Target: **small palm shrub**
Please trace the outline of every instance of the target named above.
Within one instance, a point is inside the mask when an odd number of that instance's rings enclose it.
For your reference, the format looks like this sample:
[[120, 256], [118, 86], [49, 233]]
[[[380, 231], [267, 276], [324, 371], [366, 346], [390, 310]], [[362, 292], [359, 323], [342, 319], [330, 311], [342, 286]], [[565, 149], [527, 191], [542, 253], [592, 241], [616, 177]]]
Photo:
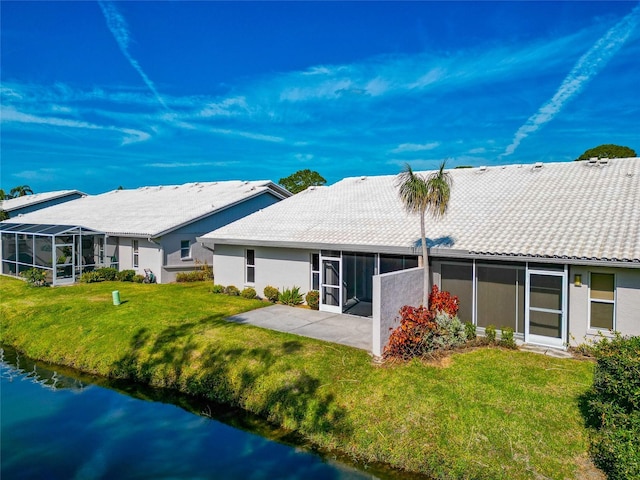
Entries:
[[278, 289], [276, 287], [270, 286], [266, 286], [263, 291], [264, 295], [264, 297], [272, 303], [276, 303], [278, 301], [280, 293]]
[[240, 295], [240, 291], [237, 287], [233, 285], [228, 285], [230, 286], [225, 287], [224, 292], [226, 295], [233, 296], [238, 296]]
[[305, 299], [307, 304], [310, 308], [314, 310], [318, 310], [319, 308], [319, 291], [315, 290], [311, 290], [306, 294]]
[[21, 276], [24, 277], [29, 285], [35, 287], [41, 287], [47, 285], [46, 278], [46, 274], [45, 270], [36, 268], [31, 268], [20, 273]]
[[284, 289], [279, 295], [278, 299], [281, 303], [285, 305], [294, 306], [299, 305], [303, 303], [303, 296], [300, 292], [300, 287], [295, 286], [290, 289]]
[[214, 284], [211, 290], [212, 293], [217, 294], [221, 294], [225, 293], [225, 287], [222, 285], [218, 284]]
[[123, 270], [116, 273], [116, 280], [123, 282], [133, 282], [134, 278], [136, 274], [134, 270]]
[[245, 298], [250, 299], [254, 299], [257, 297], [257, 293], [255, 289], [251, 287], [248, 287], [243, 289], [240, 295]]

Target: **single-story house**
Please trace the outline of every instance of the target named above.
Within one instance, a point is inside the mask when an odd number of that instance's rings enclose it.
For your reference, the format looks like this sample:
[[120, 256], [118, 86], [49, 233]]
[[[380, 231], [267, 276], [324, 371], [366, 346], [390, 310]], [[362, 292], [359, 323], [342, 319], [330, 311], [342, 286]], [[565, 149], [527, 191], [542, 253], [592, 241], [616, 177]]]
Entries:
[[[632, 335], [640, 335], [640, 158], [483, 167], [449, 170], [453, 183], [448, 211], [442, 219], [426, 218], [430, 280], [460, 298], [460, 319], [476, 324], [480, 332], [490, 325], [513, 328], [517, 338], [528, 343], [562, 348], [613, 330]], [[380, 355], [402, 304], [420, 304], [422, 294], [421, 240], [418, 215], [407, 214], [397, 194], [396, 175], [347, 178], [331, 186], [312, 187], [286, 200], [202, 236], [198, 240], [213, 250], [216, 283], [255, 287], [259, 294], [267, 284], [278, 288], [300, 286], [302, 291], [320, 290], [320, 310], [373, 316], [373, 353]]]
[[73, 200], [80, 198], [86, 194], [77, 190], [62, 190], [32, 194], [4, 200], [0, 200], [0, 210], [4, 210], [10, 218], [37, 210]]
[[212, 265], [212, 252], [195, 241], [196, 237], [289, 197], [291, 193], [270, 181], [222, 181], [163, 186], [144, 187], [128, 190], [115, 190], [99, 195], [83, 197], [73, 201], [18, 216], [0, 223], [3, 274], [14, 275], [34, 266], [46, 269], [49, 281], [55, 285], [77, 281], [83, 272], [102, 266], [111, 266], [120, 270], [131, 269], [141, 274], [150, 269], [160, 284], [174, 281], [178, 272], [192, 271], [205, 263]]

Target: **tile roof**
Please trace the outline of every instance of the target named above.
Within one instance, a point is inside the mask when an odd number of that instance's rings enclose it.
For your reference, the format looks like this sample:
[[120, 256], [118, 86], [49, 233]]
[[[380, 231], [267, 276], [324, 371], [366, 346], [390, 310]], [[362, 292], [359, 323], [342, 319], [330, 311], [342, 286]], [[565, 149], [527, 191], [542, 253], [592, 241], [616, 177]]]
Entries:
[[129, 190], [114, 190], [103, 194], [85, 197], [15, 217], [8, 221], [13, 223], [79, 225], [114, 235], [126, 235], [155, 237], [202, 218], [242, 201], [269, 191], [282, 198], [291, 194], [270, 181], [222, 181], [163, 186], [152, 186]]
[[77, 190], [62, 190], [58, 191], [54, 191], [32, 194], [0, 201], [0, 208], [8, 212], [21, 208], [32, 205], [67, 196], [76, 194], [79, 195], [84, 195], [84, 193]]
[[[534, 257], [558, 257], [574, 259], [640, 262], [640, 158], [591, 161], [500, 166], [450, 170], [453, 182], [448, 212], [441, 220], [426, 217], [428, 244], [436, 254], [453, 253]], [[317, 248], [333, 248], [386, 252], [410, 252], [420, 245], [419, 216], [406, 213], [398, 197], [395, 176], [347, 178], [331, 186], [311, 188], [292, 197], [214, 231], [200, 238], [210, 243], [246, 244]]]

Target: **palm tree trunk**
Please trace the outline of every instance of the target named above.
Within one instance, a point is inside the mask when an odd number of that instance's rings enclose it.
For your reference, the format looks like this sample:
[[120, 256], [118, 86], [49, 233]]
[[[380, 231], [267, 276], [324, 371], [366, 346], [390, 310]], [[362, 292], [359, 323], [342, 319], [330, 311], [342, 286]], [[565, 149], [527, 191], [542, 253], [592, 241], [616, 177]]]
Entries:
[[424, 209], [421, 213], [421, 233], [422, 255], [423, 267], [424, 271], [423, 290], [423, 295], [422, 306], [428, 306], [428, 293], [429, 289], [428, 268], [427, 246], [426, 243], [425, 218], [425, 213]]

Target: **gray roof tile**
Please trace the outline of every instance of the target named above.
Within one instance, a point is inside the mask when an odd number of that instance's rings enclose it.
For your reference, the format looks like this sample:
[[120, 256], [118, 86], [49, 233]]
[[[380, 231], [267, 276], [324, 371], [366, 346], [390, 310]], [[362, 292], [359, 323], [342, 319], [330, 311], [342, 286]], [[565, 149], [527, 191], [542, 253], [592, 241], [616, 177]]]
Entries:
[[[453, 184], [448, 213], [441, 219], [435, 220], [427, 215], [427, 234], [429, 246], [480, 254], [630, 261], [640, 262], [640, 159], [611, 159], [607, 164], [580, 162], [549, 163], [537, 168], [533, 165], [517, 165], [451, 170]], [[406, 213], [398, 197], [395, 176], [347, 178], [331, 186], [308, 189], [286, 200], [208, 234], [202, 237], [212, 242], [242, 244], [247, 242], [328, 248], [332, 245], [361, 250], [368, 247], [407, 250], [420, 244], [419, 220], [417, 216]]]

